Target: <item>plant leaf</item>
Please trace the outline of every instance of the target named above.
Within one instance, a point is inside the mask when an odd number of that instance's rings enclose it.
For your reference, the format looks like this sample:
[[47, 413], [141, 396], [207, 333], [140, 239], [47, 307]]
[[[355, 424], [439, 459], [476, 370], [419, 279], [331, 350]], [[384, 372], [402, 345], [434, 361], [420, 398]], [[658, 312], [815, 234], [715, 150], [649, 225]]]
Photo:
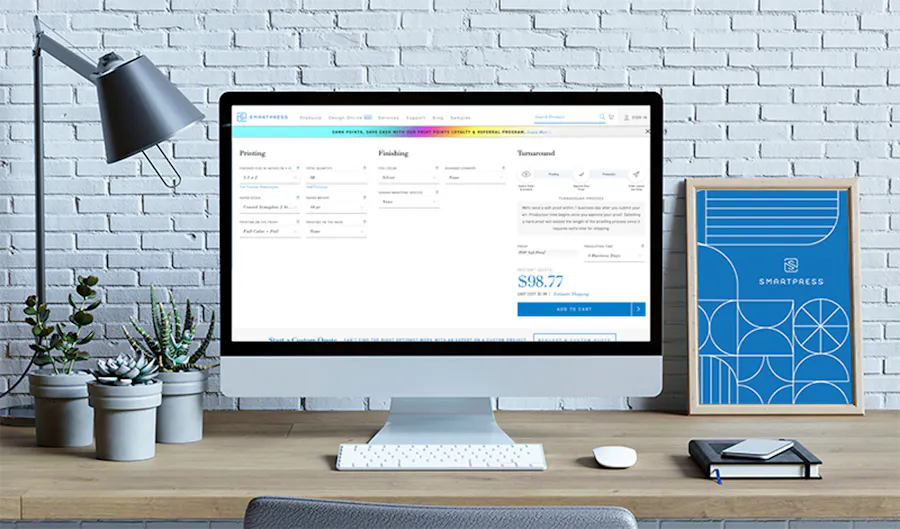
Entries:
[[72, 296], [70, 292], [68, 295], [68, 302], [72, 308], [77, 309], [77, 305]]
[[171, 338], [171, 329], [169, 320], [164, 311], [161, 301], [158, 305], [158, 310], [163, 316], [161, 320], [161, 331], [158, 335], [158, 339], [163, 353], [164, 355], [168, 349]]
[[93, 316], [89, 313], [82, 311], [77, 311], [73, 316], [74, 319], [73, 322], [81, 326], [86, 326], [93, 322]]
[[83, 345], [89, 343], [94, 337], [94, 332], [92, 329], [89, 333], [89, 334], [82, 338], [76, 341], [76, 344], [81, 345]]
[[189, 362], [191, 364], [196, 363], [200, 358], [205, 356], [205, 353], [212, 339], [213, 335], [216, 318], [215, 315], [215, 311], [212, 311], [211, 318], [209, 328], [207, 333], [199, 349], [192, 356]]
[[184, 330], [186, 333], [188, 329], [194, 328], [194, 324], [193, 317], [191, 309], [191, 304], [190, 299], [186, 299], [186, 307], [184, 321]]
[[25, 303], [27, 307], [34, 307], [37, 303], [37, 299], [36, 295], [30, 295], [25, 301]]
[[152, 357], [153, 355], [147, 348], [131, 336], [125, 326], [122, 327], [127, 340], [135, 352], [136, 353], [141, 356], [147, 356]]
[[29, 317], [24, 320], [25, 322], [26, 323], [30, 325], [35, 326], [37, 325], [37, 321], [33, 318]]
[[53, 363], [53, 359], [50, 355], [45, 353], [46, 354], [40, 354], [36, 356], [34, 360], [34, 364], [40, 367]]
[[101, 300], [98, 299], [89, 305], [85, 310], [87, 311], [91, 311], [95, 309], [101, 304]]
[[182, 335], [181, 322], [174, 296], [170, 289], [168, 292], [170, 302], [172, 309], [172, 313], [174, 321], [173, 338], [177, 341], [181, 341]]
[[158, 342], [161, 334], [161, 315], [158, 309], [157, 304], [155, 300], [155, 290], [153, 285], [151, 285], [150, 304], [151, 302], [151, 319], [153, 327], [153, 331], [155, 336]]
[[134, 327], [144, 340], [149, 350], [154, 356], [158, 356], [160, 353], [160, 345], [157, 339], [151, 336], [142, 328], [136, 322], [132, 316], [131, 322]]
[[24, 309], [24, 313], [27, 315], [35, 315], [38, 313], [37, 312], [32, 306], [28, 306]]
[[95, 276], [91, 275], [86, 278], [85, 281], [86, 284], [91, 287], [95, 286], [99, 281], [99, 278]]
[[87, 285], [81, 284], [76, 287], [76, 291], [81, 297], [86, 298], [91, 294], [92, 290]]

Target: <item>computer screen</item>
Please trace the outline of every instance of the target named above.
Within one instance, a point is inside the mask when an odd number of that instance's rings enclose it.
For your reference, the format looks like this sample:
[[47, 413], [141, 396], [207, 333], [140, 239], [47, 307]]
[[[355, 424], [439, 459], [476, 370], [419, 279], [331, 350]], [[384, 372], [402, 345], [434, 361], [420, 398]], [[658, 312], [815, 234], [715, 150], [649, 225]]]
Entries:
[[638, 105], [243, 105], [231, 105], [229, 186], [230, 258], [230, 316], [227, 328], [233, 342], [355, 343], [649, 342], [651, 338], [650, 304], [655, 280], [651, 267], [651, 108]]

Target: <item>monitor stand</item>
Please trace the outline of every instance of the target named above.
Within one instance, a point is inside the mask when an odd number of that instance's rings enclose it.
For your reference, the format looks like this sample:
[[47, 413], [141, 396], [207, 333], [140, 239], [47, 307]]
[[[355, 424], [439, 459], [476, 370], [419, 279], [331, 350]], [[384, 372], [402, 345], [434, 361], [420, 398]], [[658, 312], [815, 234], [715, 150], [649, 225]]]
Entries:
[[404, 398], [391, 398], [390, 413], [384, 426], [368, 443], [373, 444], [514, 444], [514, 442], [496, 423], [489, 397], [441, 398], [430, 397], [420, 398]]

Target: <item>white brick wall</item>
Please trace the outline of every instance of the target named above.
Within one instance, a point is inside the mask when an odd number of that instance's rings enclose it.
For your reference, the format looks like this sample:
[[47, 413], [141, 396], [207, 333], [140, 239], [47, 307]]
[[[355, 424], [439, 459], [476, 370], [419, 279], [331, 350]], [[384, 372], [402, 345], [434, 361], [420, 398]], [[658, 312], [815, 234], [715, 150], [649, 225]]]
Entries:
[[[74, 274], [99, 273], [106, 296], [95, 354], [112, 354], [124, 348], [120, 326], [132, 315], [147, 319], [148, 284], [176, 287], [177, 297], [203, 304], [205, 319], [218, 304], [217, 98], [225, 90], [660, 90], [666, 101], [666, 300], [665, 389], [660, 399], [499, 399], [502, 408], [684, 408], [686, 400], [684, 306], [684, 209], [678, 183], [685, 176], [860, 176], [862, 190], [866, 397], [867, 407], [900, 409], [900, 0], [270, 0], [0, 0], [0, 371], [0, 388], [23, 367], [28, 353], [19, 304], [33, 289], [31, 74], [31, 17], [35, 11], [93, 58], [113, 49], [124, 55], [145, 52], [210, 118], [165, 146], [186, 178], [178, 197], [167, 193], [141, 158], [105, 165], [93, 88], [50, 58], [45, 59], [49, 273], [51, 300], [61, 303]], [[383, 408], [384, 399], [230, 399], [217, 393], [218, 379], [214, 376], [206, 404], [212, 408]], [[21, 393], [7, 401], [25, 400]]]

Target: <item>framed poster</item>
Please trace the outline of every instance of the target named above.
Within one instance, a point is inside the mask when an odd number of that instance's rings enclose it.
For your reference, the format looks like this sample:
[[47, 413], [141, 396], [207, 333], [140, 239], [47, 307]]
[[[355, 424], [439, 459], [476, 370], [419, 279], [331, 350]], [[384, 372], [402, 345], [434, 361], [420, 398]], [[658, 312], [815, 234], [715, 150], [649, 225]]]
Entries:
[[858, 199], [856, 179], [753, 178], [749, 179], [694, 178], [686, 180], [689, 372], [690, 414], [862, 414], [863, 409]]

